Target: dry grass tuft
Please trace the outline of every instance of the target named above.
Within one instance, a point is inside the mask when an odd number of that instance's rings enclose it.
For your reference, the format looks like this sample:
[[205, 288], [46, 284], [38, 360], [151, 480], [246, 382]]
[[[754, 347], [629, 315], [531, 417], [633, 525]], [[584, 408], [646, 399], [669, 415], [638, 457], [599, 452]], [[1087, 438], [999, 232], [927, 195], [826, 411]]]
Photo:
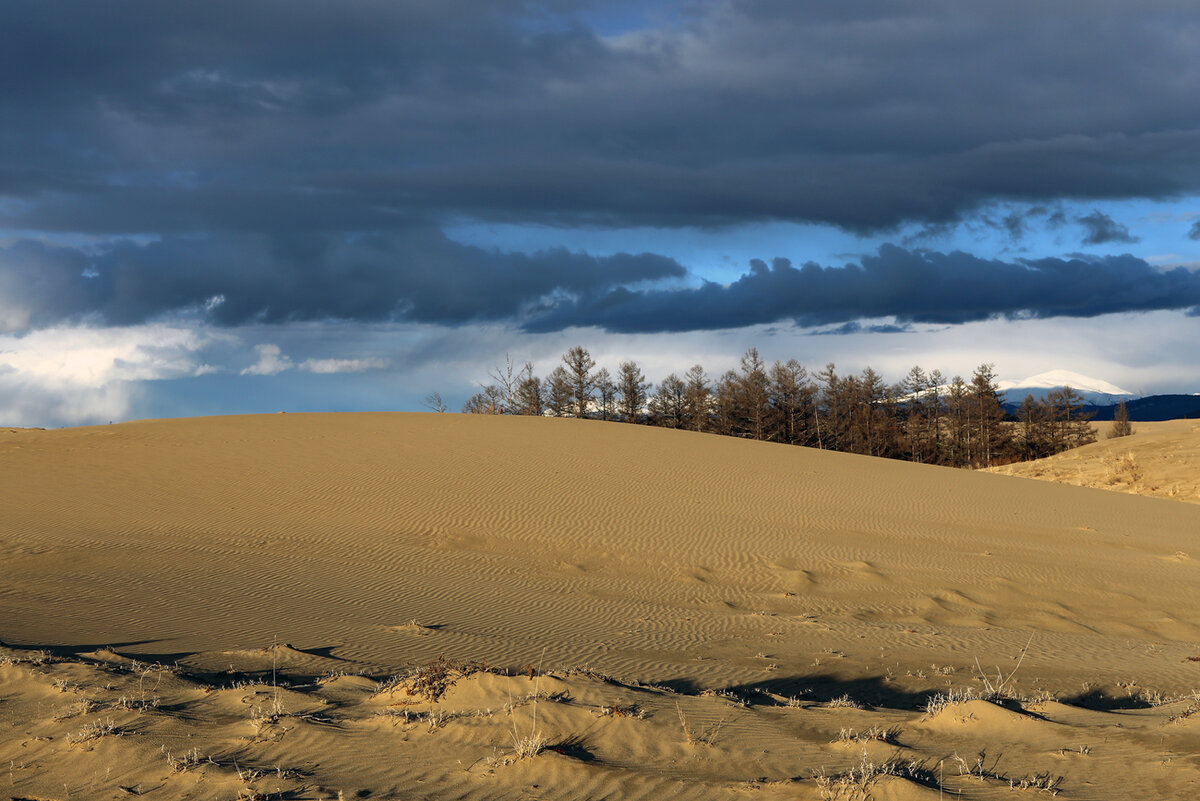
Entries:
[[873, 726], [861, 732], [850, 728], [842, 728], [834, 742], [846, 744], [863, 744], [871, 742], [880, 742], [892, 745], [898, 744], [898, 738], [902, 730], [898, 725], [887, 729], [877, 726]]
[[449, 660], [439, 655], [435, 660], [423, 666], [403, 674], [397, 675], [380, 683], [375, 694], [393, 693], [402, 687], [408, 696], [414, 696], [436, 704], [446, 692], [460, 680], [476, 673], [488, 671], [489, 667], [485, 663]]
[[865, 709], [864, 705], [854, 699], [849, 694], [845, 694], [839, 697], [831, 699], [826, 705], [830, 708], [836, 708]]
[[67, 736], [67, 742], [74, 744], [89, 742], [107, 736], [120, 736], [123, 732], [116, 726], [111, 718], [94, 721], [85, 725], [82, 729]]
[[712, 746], [716, 744], [721, 730], [725, 724], [725, 719], [720, 720], [702, 731], [693, 728], [689, 723], [678, 702], [676, 702], [676, 710], [685, 739], [689, 745], [695, 746], [700, 745]]
[[1124, 454], [1114, 454], [1105, 460], [1106, 471], [1104, 481], [1106, 485], [1113, 486], [1121, 484], [1130, 485], [1135, 484], [1143, 479], [1144, 473], [1133, 451], [1128, 451]]
[[867, 801], [872, 798], [871, 785], [881, 777], [890, 776], [910, 779], [931, 786], [940, 787], [936, 775], [925, 767], [925, 762], [894, 756], [877, 763], [864, 752], [859, 765], [831, 776], [821, 773], [814, 776], [823, 801]]

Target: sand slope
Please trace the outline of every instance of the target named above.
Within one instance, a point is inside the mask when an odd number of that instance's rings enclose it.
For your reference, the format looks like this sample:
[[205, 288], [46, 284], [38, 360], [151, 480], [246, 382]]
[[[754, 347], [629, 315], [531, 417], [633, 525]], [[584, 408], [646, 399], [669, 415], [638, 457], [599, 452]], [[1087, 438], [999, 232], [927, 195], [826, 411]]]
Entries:
[[1119, 491], [1134, 494], [1200, 503], [1200, 420], [1177, 420], [1163, 422], [1135, 423], [1132, 436], [1115, 439], [1103, 439], [1111, 427], [1111, 423], [1095, 424], [1101, 439], [1094, 443], [1043, 459], [994, 468], [990, 471], [1002, 474]]
[[[1200, 509], [1190, 505], [1018, 479], [666, 430], [583, 421], [443, 415], [360, 414], [259, 416], [144, 422], [57, 431], [1, 431], [0, 638], [14, 647], [0, 663], [0, 764], [13, 763], [7, 787], [15, 798], [124, 797], [237, 797], [522, 798], [815, 798], [870, 792], [877, 798], [927, 798], [956, 788], [975, 798], [1010, 797], [1010, 784], [1059, 790], [1068, 798], [1123, 798], [1139, 788], [1166, 799], [1200, 786], [1200, 707], [1189, 694], [1200, 682]], [[438, 702], [374, 683], [442, 656], [492, 666], [461, 678]], [[924, 711], [937, 692], [988, 693], [975, 662], [999, 685], [1020, 662], [1000, 696]], [[550, 748], [530, 759], [517, 759], [517, 743], [536, 731]], [[861, 780], [856, 771], [885, 764], [902, 775]], [[149, 673], [134, 657], [179, 666]]]

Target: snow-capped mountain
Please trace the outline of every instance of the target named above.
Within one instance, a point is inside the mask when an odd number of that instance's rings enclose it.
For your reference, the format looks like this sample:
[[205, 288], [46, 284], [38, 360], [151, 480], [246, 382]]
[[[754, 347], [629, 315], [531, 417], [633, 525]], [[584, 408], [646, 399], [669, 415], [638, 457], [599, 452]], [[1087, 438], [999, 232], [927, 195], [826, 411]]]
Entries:
[[1018, 381], [1004, 380], [998, 382], [1002, 397], [1007, 403], [1018, 404], [1028, 395], [1033, 395], [1037, 399], [1043, 399], [1050, 391], [1069, 386], [1081, 394], [1086, 404], [1097, 405], [1115, 404], [1123, 400], [1127, 401], [1137, 397], [1138, 395], [1108, 382], [1063, 369], [1056, 369], [1029, 377]]

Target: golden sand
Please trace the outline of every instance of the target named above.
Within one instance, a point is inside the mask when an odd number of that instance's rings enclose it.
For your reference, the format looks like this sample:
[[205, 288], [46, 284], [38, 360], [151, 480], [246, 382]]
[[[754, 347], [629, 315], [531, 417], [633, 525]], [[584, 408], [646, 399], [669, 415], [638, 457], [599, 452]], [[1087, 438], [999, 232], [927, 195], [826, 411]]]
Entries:
[[[0, 650], [0, 790], [15, 798], [478, 798], [880, 798], [1005, 798], [1052, 789], [1066, 798], [1189, 798], [1200, 790], [1200, 615], [1200, 508], [1172, 501], [692, 433], [590, 421], [418, 414], [252, 416], [145, 422], [55, 431], [0, 430], [0, 638], [12, 647]], [[485, 663], [489, 669], [446, 673], [445, 695], [427, 690], [440, 668], [407, 674], [439, 657]]]

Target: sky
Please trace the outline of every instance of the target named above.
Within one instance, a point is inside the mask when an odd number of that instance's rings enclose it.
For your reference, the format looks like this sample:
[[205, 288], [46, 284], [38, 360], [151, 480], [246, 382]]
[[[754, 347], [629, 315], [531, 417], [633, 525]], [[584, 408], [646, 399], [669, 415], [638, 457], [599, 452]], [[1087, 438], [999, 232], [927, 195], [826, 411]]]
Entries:
[[603, 367], [635, 359], [653, 381], [700, 362], [715, 379], [753, 345], [766, 357], [855, 372], [869, 366], [896, 382], [914, 365], [965, 375], [986, 361], [1008, 380], [1062, 367], [1144, 394], [1200, 390], [1200, 7], [1176, 0], [1096, 0], [1086, 3], [841, 0], [619, 0], [331, 0], [43, 2], [12, 0], [0, 39], [0, 425], [62, 426], [151, 417], [278, 411], [418, 410], [433, 391], [456, 409], [506, 357], [548, 373], [570, 346], [585, 345]]

